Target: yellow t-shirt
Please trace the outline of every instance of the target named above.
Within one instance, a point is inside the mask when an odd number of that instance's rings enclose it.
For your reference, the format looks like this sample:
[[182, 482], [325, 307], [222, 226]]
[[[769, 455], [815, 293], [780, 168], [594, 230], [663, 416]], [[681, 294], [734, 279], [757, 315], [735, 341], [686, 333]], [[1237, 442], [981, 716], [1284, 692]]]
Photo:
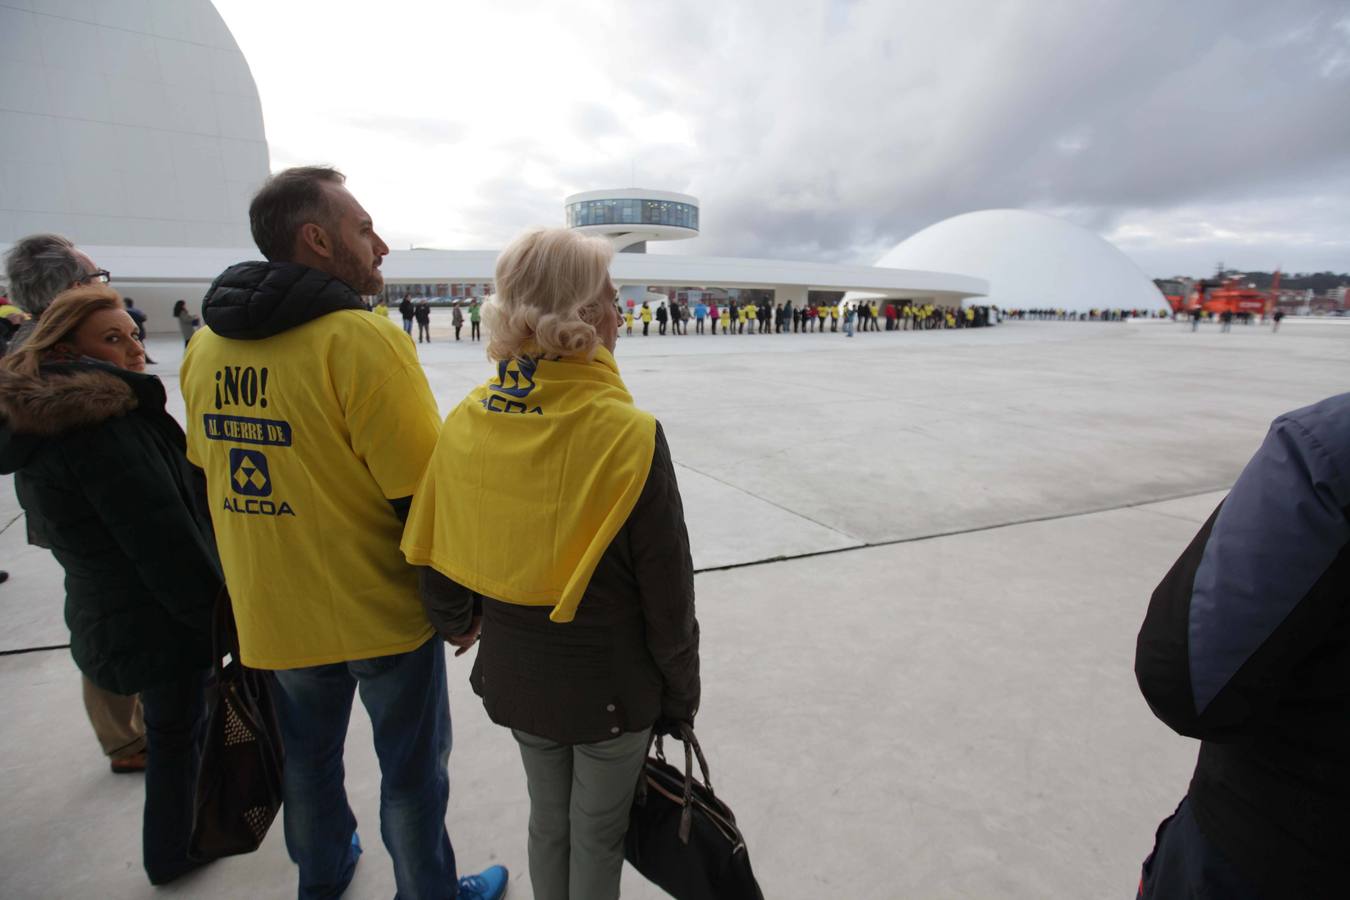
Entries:
[[341, 310], [263, 340], [230, 340], [205, 329], [198, 332], [185, 355], [180, 378], [187, 411], [187, 458], [206, 472], [212, 520], [239, 630], [243, 664], [261, 669], [289, 669], [393, 654], [414, 650], [434, 634], [418, 598], [416, 570], [408, 565], [399, 549], [403, 526], [388, 500], [413, 495], [437, 440], [440, 422], [437, 407], [409, 337], [392, 321], [361, 310]]
[[648, 323], [652, 322], [652, 310], [648, 307], [643, 307], [640, 314], [643, 322]]
[[837, 319], [839, 316], [839, 310], [837, 306], [830, 306], [830, 319]]

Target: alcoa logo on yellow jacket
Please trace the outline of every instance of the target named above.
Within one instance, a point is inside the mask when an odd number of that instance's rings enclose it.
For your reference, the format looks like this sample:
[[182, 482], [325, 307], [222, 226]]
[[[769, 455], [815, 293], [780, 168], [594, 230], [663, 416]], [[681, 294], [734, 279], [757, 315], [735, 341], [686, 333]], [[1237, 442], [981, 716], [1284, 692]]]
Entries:
[[499, 362], [497, 383], [488, 385], [490, 394], [478, 401], [489, 412], [544, 415], [541, 406], [528, 407], [523, 401], [535, 388], [534, 374], [538, 364], [531, 358], [526, 357]]

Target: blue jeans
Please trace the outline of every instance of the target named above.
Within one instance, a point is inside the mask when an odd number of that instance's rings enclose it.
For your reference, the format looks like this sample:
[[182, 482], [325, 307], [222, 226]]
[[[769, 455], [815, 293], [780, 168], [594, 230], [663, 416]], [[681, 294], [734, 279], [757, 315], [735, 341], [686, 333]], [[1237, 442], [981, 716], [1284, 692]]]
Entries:
[[434, 637], [417, 649], [406, 653], [321, 666], [276, 671], [278, 712], [286, 754], [284, 778], [284, 830], [289, 857], [299, 866], [299, 898], [339, 898], [351, 880], [360, 850], [355, 838], [356, 822], [345, 793], [343, 749], [356, 689], [372, 721], [374, 743], [381, 770], [380, 832], [393, 863], [397, 894], [403, 900], [456, 897], [458, 888], [454, 853], [445, 826], [449, 789], [447, 766], [452, 740], [442, 641]]
[[164, 884], [197, 867], [199, 863], [188, 861], [188, 848], [194, 814], [195, 789], [205, 730], [205, 685], [209, 670], [200, 670], [173, 681], [144, 689], [140, 694], [146, 731], [147, 759], [143, 821], [143, 864], [151, 884]]

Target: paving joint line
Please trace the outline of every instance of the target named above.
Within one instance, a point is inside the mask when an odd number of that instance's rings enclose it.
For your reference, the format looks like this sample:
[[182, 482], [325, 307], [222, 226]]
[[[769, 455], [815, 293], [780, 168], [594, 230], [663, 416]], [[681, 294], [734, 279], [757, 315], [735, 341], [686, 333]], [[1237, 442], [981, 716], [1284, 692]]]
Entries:
[[712, 475], [686, 463], [675, 462], [677, 465], [708, 478], [796, 517], [806, 520], [850, 540], [856, 541], [861, 540], [856, 536], [852, 535], [840, 529], [753, 493], [744, 488], [726, 481], [719, 477]]
[[64, 644], [49, 645], [21, 648], [0, 650], [0, 658], [19, 655], [57, 650], [68, 649], [70, 646], [69, 642]]
[[1142, 508], [1135, 509], [1135, 511], [1148, 515], [1163, 517], [1179, 521], [1185, 521], [1196, 525], [1203, 524], [1204, 518], [1198, 520], [1177, 514]]
[[828, 549], [700, 568], [694, 570], [695, 574], [718, 572], [869, 549], [887, 547], [947, 537], [991, 531], [1023, 525], [1067, 519], [1136, 508], [1174, 500], [1185, 499], [1228, 490], [1229, 485], [1112, 506], [1074, 512], [1033, 517], [994, 524], [887, 540], [864, 542], [854, 546]]
[[[1146, 500], [1083, 511], [1034, 517], [1002, 523], [881, 541], [865, 542], [850, 546], [789, 555], [782, 555], [763, 559], [694, 569], [695, 574], [712, 573], [856, 551], [918, 542], [946, 537], [990, 531], [1022, 525], [1080, 517], [1115, 511], [1132, 509], [1172, 500], [1185, 499], [1228, 490], [1228, 485]], [[70, 647], [69, 643], [34, 647], [0, 650], [0, 658], [12, 656], [66, 649]], [[810, 521], [814, 520], [766, 500], [766, 503]], [[756, 495], [711, 476], [706, 476], [758, 499]], [[815, 523], [846, 537], [850, 535], [822, 523]], [[685, 465], [689, 470], [704, 474], [693, 467]]]

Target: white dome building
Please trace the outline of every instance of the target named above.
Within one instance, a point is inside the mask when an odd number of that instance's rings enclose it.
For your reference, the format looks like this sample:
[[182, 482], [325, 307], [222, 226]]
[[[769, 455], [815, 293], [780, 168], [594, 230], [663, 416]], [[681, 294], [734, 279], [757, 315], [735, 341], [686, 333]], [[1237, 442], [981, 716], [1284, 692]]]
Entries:
[[258, 92], [247, 63], [224, 21], [209, 0], [139, 0], [132, 2], [29, 0], [20, 4], [0, 4], [0, 246], [35, 232], [60, 232], [82, 246], [250, 247], [247, 203], [270, 169]]
[[1117, 248], [1089, 230], [1048, 215], [1016, 209], [994, 209], [963, 214], [938, 222], [909, 237], [875, 263], [879, 267], [955, 272], [988, 280], [990, 289], [987, 299], [976, 300], [1006, 309], [1058, 308], [1073, 311], [1096, 309], [1160, 310], [1168, 308], [1165, 299], [1147, 275]]

